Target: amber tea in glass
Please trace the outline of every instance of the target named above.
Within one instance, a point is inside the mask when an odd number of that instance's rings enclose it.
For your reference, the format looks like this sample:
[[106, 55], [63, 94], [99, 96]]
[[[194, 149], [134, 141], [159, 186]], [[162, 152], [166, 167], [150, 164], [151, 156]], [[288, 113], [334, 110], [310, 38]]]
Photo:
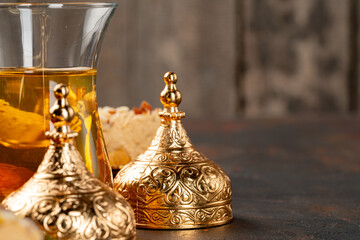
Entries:
[[[0, 200], [19, 187], [33, 175], [42, 159], [49, 143], [45, 136], [45, 132], [50, 130], [49, 107], [53, 105], [55, 99], [52, 93], [54, 86], [59, 83], [63, 83], [69, 86], [70, 93], [67, 99], [77, 114], [70, 127], [79, 134], [76, 140], [76, 145], [88, 168], [94, 175], [107, 184], [112, 185], [112, 175], [103, 138], [97, 109], [96, 92], [97, 57], [104, 31], [117, 4], [107, 3], [42, 3], [40, 4], [0, 4], [0, 174]], [[9, 29], [8, 23], [13, 26]]]

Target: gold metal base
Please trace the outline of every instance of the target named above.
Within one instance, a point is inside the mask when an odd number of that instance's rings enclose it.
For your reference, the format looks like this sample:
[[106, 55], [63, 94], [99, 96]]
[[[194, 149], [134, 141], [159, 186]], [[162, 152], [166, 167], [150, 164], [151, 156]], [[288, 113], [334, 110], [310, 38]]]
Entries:
[[[137, 228], [152, 229], [186, 229], [205, 228], [218, 226], [226, 224], [232, 221], [233, 219], [231, 212], [232, 212], [231, 201], [230, 203], [219, 207], [212, 207], [199, 209], [197, 208], [193, 209], [169, 210], [165, 211], [162, 209], [138, 209], [138, 211], [135, 211], [135, 215], [139, 215], [139, 222], [135, 223]], [[152, 212], [163, 213], [165, 218], [161, 221], [158, 219], [149, 219], [144, 213], [148, 214]], [[182, 224], [177, 224], [170, 221], [176, 217], [179, 217], [183, 219]], [[196, 217], [200, 215], [205, 215], [207, 218], [207, 220]], [[222, 214], [218, 214], [219, 212], [228, 213], [229, 215], [225, 216]], [[217, 215], [219, 219], [213, 217]]]
[[144, 153], [128, 164], [118, 173], [114, 180], [114, 188], [125, 197], [134, 209], [137, 226], [142, 228], [161, 229], [185, 229], [209, 227], [221, 225], [229, 222], [233, 219], [231, 203], [232, 191], [230, 179], [221, 168], [195, 149], [181, 123], [181, 118], [185, 117], [185, 113], [178, 111], [177, 107], [181, 100], [181, 95], [175, 85], [177, 78], [174, 73], [167, 73], [164, 78], [166, 83], [166, 87], [161, 94], [161, 100], [165, 109], [159, 113], [162, 122], [150, 146]]

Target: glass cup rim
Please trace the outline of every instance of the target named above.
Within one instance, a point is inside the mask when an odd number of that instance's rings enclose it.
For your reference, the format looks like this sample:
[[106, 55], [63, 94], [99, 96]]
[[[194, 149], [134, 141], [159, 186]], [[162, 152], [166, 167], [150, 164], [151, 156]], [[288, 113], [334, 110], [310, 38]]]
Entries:
[[47, 2], [44, 2], [40, 3], [0, 3], [0, 9], [5, 8], [24, 8], [28, 9], [35, 8], [52, 8], [56, 9], [67, 8], [75, 8], [73, 9], [80, 8], [115, 8], [119, 5], [118, 4], [113, 2], [51, 2], [53, 3]]

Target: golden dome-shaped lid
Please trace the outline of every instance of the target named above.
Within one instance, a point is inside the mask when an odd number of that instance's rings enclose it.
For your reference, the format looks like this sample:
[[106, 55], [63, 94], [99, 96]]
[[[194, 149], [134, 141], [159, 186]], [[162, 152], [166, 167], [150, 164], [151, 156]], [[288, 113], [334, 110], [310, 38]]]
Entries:
[[167, 72], [164, 77], [166, 85], [160, 96], [161, 101], [164, 106], [163, 112], [159, 112], [161, 124], [150, 146], [146, 151], [124, 167], [117, 175], [114, 180], [115, 189], [125, 197], [134, 209], [137, 227], [160, 229], [181, 229], [207, 227], [224, 224], [232, 220], [232, 210], [231, 203], [232, 191], [230, 179], [221, 168], [195, 149], [181, 123], [181, 119], [185, 117], [185, 113], [177, 109], [182, 99], [180, 93], [176, 87], [177, 77], [175, 73]]
[[92, 175], [87, 169], [79, 153], [73, 143], [73, 139], [78, 135], [71, 130], [69, 124], [75, 113], [66, 100], [68, 93], [68, 87], [62, 84], [58, 84], [54, 91], [56, 102], [50, 111], [51, 119], [55, 127], [52, 132], [47, 132], [47, 136], [51, 139], [51, 144], [42, 161], [33, 177], [19, 189], [11, 194], [2, 202], [3, 206], [17, 215], [31, 218], [45, 231], [51, 236], [58, 239], [133, 239], [135, 235], [135, 224], [133, 211], [124, 198]]

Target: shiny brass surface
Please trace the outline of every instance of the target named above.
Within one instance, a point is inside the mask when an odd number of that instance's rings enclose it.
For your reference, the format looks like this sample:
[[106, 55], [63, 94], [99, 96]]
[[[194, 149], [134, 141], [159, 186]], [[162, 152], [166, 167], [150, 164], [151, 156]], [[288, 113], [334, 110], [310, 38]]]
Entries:
[[36, 223], [52, 237], [60, 239], [135, 239], [135, 224], [133, 211], [124, 198], [92, 175], [87, 169], [79, 153], [73, 143], [73, 139], [78, 135], [70, 129], [69, 124], [74, 116], [74, 111], [68, 103], [66, 98], [69, 92], [68, 87], [62, 84], [58, 84], [53, 91], [57, 101], [50, 111], [51, 119], [55, 127], [52, 132], [46, 132], [52, 143], [46, 153], [43, 160], [34, 176], [19, 189], [11, 194], [2, 202], [3, 206], [20, 216], [32, 218]]
[[115, 189], [125, 197], [134, 209], [137, 227], [159, 229], [183, 229], [207, 227], [225, 224], [233, 220], [231, 203], [232, 191], [230, 179], [221, 168], [195, 149], [181, 123], [181, 119], [185, 117], [185, 113], [177, 109], [182, 99], [181, 94], [176, 87], [177, 77], [175, 73], [167, 72], [164, 77], [166, 85], [160, 96], [164, 109], [158, 114], [161, 118], [161, 124], [150, 146], [146, 151], [124, 167], [117, 175], [114, 180]]

